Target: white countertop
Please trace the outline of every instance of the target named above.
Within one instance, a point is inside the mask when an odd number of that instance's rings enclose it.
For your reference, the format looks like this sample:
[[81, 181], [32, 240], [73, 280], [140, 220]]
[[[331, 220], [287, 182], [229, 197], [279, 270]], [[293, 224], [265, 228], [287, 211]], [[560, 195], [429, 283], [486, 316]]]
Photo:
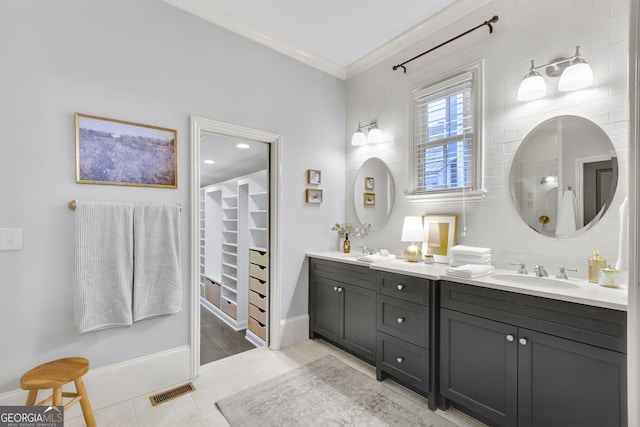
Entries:
[[[513, 270], [496, 270], [495, 274], [473, 279], [449, 276], [445, 273], [449, 266], [445, 264], [425, 264], [421, 262], [415, 263], [400, 259], [371, 263], [356, 260], [361, 254], [354, 253], [346, 254], [336, 251], [307, 253], [308, 257], [337, 261], [355, 265], [366, 266], [374, 270], [383, 271], [434, 280], [449, 280], [459, 283], [553, 299], [612, 309], [622, 311], [627, 311], [627, 293], [626, 284], [618, 288], [606, 288], [582, 279], [571, 278], [567, 280], [556, 279], [550, 278], [550, 283], [544, 285], [529, 283], [521, 283], [498, 279], [494, 276], [507, 275], [519, 276]], [[552, 284], [556, 280], [560, 280], [573, 288], [561, 288]], [[518, 276], [513, 279], [518, 281]]]

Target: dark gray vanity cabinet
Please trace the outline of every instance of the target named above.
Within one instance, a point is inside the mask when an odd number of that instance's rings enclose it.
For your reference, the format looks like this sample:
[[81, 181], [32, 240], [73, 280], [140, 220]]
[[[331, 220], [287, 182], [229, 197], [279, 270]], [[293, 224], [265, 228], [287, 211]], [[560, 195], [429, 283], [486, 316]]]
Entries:
[[444, 409], [449, 403], [492, 425], [510, 426], [626, 426], [626, 313], [619, 311], [442, 281], [440, 292], [440, 393], [445, 399], [440, 403]]
[[309, 258], [309, 292], [310, 338], [322, 337], [355, 355], [371, 363], [375, 363], [376, 353], [376, 309], [375, 272], [365, 266], [359, 266], [345, 263]]
[[434, 392], [435, 388], [430, 375], [432, 358], [430, 356], [430, 350], [433, 346], [433, 338], [432, 327], [435, 319], [430, 319], [434, 312], [431, 308], [433, 285], [429, 280], [384, 272], [378, 272], [377, 277], [378, 290], [377, 313], [377, 349], [376, 372], [378, 381], [390, 376], [400, 383], [428, 396], [431, 409], [437, 407]]

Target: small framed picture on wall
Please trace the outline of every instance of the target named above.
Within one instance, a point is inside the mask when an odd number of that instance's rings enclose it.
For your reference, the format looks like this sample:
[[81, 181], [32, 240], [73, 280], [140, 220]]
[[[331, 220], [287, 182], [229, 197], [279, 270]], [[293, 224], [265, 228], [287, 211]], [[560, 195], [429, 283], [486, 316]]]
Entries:
[[305, 198], [306, 203], [311, 204], [321, 204], [322, 202], [322, 190], [318, 189], [306, 189]]
[[308, 169], [307, 172], [307, 183], [313, 185], [317, 185], [321, 183], [321, 171], [319, 170]]
[[375, 180], [374, 177], [365, 177], [364, 180], [364, 186], [365, 190], [370, 191], [374, 190], [374, 184]]

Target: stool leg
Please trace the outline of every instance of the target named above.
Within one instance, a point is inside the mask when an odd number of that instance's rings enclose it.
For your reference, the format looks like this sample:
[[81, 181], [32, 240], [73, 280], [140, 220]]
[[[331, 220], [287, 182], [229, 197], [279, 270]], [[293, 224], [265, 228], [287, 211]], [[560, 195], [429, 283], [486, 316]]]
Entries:
[[81, 396], [80, 403], [83, 414], [87, 427], [96, 427], [96, 422], [94, 416], [82, 378], [78, 378], [74, 381], [78, 395]]
[[53, 390], [53, 398], [52, 405], [55, 406], [60, 406], [63, 404], [62, 397], [62, 388], [60, 387], [55, 387]]
[[38, 391], [37, 389], [33, 389], [29, 391], [26, 403], [26, 406], [32, 406], [35, 404], [37, 396]]

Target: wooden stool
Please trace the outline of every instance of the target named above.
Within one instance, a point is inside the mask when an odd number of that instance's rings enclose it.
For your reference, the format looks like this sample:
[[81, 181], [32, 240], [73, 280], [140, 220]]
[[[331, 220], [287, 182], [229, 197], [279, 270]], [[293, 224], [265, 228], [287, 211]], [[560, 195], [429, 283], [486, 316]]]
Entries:
[[[81, 377], [89, 370], [89, 361], [81, 357], [70, 357], [47, 362], [32, 369], [23, 375], [20, 380], [20, 387], [25, 390], [29, 390], [26, 405], [31, 406], [35, 405], [42, 406], [52, 401], [52, 406], [63, 406], [63, 397], [69, 397], [73, 399], [64, 406], [65, 411], [71, 406], [79, 401], [85, 421], [87, 426], [92, 427], [96, 426], [94, 415], [89, 401], [83, 381]], [[39, 389], [53, 389], [53, 395], [36, 404], [35, 403]], [[62, 386], [72, 381], [75, 383], [76, 393], [62, 391]]]

